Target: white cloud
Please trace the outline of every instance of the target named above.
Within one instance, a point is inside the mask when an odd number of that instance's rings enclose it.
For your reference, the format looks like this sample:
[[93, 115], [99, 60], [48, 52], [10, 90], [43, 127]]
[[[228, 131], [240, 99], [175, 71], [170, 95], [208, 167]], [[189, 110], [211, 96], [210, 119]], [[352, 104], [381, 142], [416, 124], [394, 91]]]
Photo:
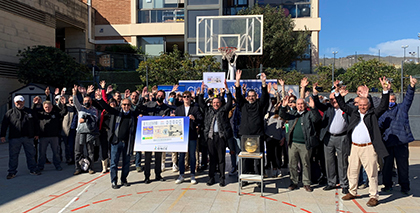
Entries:
[[381, 55], [386, 56], [394, 56], [403, 57], [404, 55], [404, 50], [402, 46], [408, 45], [408, 48], [406, 48], [406, 57], [410, 57], [409, 52], [416, 52], [417, 55], [417, 47], [420, 46], [420, 41], [416, 39], [401, 39], [403, 40], [390, 41], [378, 44], [375, 48], [370, 47], [369, 50], [372, 54], [378, 54], [378, 50], [380, 50]]

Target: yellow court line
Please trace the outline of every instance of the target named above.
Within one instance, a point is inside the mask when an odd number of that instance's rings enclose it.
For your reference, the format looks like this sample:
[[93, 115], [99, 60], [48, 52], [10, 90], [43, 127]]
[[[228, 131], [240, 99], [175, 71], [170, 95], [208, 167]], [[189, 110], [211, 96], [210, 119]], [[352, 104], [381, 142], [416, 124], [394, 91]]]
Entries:
[[167, 210], [166, 213], [167, 211], [167, 213], [171, 211], [172, 209], [179, 201], [184, 195], [192, 185], [191, 183], [181, 194], [172, 204]]

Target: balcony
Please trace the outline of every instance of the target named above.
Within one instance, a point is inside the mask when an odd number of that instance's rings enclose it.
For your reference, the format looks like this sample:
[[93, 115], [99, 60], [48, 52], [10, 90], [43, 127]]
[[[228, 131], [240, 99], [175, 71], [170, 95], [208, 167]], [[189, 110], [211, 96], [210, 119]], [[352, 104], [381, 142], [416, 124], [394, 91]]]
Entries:
[[164, 10], [139, 10], [138, 13], [138, 23], [169, 23], [184, 22], [184, 9], [166, 9]]

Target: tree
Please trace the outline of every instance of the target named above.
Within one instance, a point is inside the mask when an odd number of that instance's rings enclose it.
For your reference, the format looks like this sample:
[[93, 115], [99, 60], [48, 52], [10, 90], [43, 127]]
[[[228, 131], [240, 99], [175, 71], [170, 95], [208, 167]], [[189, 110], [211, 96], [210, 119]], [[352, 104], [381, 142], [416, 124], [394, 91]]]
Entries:
[[[289, 67], [292, 62], [303, 56], [310, 44], [309, 37], [310, 33], [307, 31], [293, 31], [295, 25], [290, 16], [285, 16], [283, 9], [281, 8], [272, 7], [268, 4], [264, 7], [262, 7], [257, 4], [255, 6], [239, 11], [237, 15], [257, 15], [261, 14], [264, 15], [263, 44], [263, 56], [248, 56], [246, 61], [248, 68], [258, 68], [260, 63], [267, 67]], [[240, 57], [238, 61], [243, 59]]]
[[137, 70], [140, 75], [140, 78], [144, 86], [146, 81], [146, 67], [148, 67], [148, 73], [149, 85], [172, 85], [177, 84], [179, 80], [201, 80], [203, 77], [202, 73], [207, 71], [210, 64], [212, 70], [219, 70], [220, 64], [214, 57], [210, 56], [206, 56], [193, 61], [188, 53], [182, 54], [176, 45], [174, 45], [174, 51], [169, 53], [162, 53], [159, 57], [150, 58], [145, 61], [140, 62], [139, 67]]
[[18, 52], [17, 56], [21, 56], [19, 63], [19, 69], [17, 73], [19, 81], [24, 84], [31, 83], [39, 83], [57, 87], [71, 86], [79, 80], [84, 80], [90, 73], [85, 66], [78, 63], [70, 56], [59, 49], [54, 47], [42, 46], [37, 46], [33, 47], [28, 47], [28, 48]]
[[[380, 89], [382, 88], [380, 83], [379, 78], [385, 76], [390, 80], [391, 80], [393, 92], [400, 91], [400, 72], [393, 65], [389, 65], [376, 59], [372, 59], [367, 61], [363, 60], [363, 58], [359, 58], [359, 62], [355, 63], [352, 67], [348, 68], [346, 72], [338, 77], [338, 79], [343, 81], [347, 88], [350, 92], [355, 92], [358, 86], [363, 85], [367, 85], [369, 89], [375, 88]], [[403, 85], [408, 85], [409, 81], [405, 81]]]
[[413, 62], [409, 62], [411, 63], [404, 63], [404, 73], [407, 75], [417, 76], [420, 75], [420, 64], [417, 64]]

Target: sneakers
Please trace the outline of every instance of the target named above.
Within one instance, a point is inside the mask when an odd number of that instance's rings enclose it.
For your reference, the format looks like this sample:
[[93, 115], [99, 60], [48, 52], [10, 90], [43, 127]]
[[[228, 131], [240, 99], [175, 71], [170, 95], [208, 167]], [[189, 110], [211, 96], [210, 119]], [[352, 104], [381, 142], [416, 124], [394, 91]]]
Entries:
[[229, 172], [229, 174], [228, 172], [229, 176], [232, 176], [237, 175], [237, 169], [233, 167], [232, 168]]
[[378, 204], [378, 200], [374, 198], [370, 198], [368, 202], [366, 204], [367, 206], [372, 207], [379, 205]]
[[126, 187], [129, 187], [131, 184], [127, 182], [122, 182], [122, 185]]
[[179, 170], [178, 166], [175, 164], [172, 166], [172, 171], [174, 172], [178, 172]]
[[165, 171], [165, 163], [162, 163], [161, 166], [161, 170], [162, 172]]
[[82, 173], [82, 171], [78, 169], [74, 172], [73, 176], [74, 175], [78, 175]]
[[281, 177], [282, 176], [281, 171], [280, 169], [274, 169], [273, 171], [273, 175], [274, 179], [276, 177]]
[[118, 189], [120, 187], [116, 184], [118, 183], [112, 183], [112, 189]]
[[36, 176], [41, 175], [41, 172], [36, 171], [32, 171], [31, 173], [30, 171], [30, 174]]
[[142, 172], [143, 171], [142, 167], [136, 167], [136, 171], [138, 172]]
[[12, 179], [17, 176], [16, 175], [16, 174], [9, 173], [6, 178], [8, 179]]
[[183, 182], [184, 180], [184, 178], [181, 174], [179, 177], [175, 182], [177, 184], [179, 184]]
[[93, 170], [91, 169], [87, 172], [90, 174], [94, 174], [97, 173]]
[[192, 175], [191, 178], [191, 184], [197, 184], [197, 182], [194, 175]]
[[356, 198], [356, 196], [355, 196], [350, 193], [347, 194], [340, 199], [345, 200], [351, 200]]

